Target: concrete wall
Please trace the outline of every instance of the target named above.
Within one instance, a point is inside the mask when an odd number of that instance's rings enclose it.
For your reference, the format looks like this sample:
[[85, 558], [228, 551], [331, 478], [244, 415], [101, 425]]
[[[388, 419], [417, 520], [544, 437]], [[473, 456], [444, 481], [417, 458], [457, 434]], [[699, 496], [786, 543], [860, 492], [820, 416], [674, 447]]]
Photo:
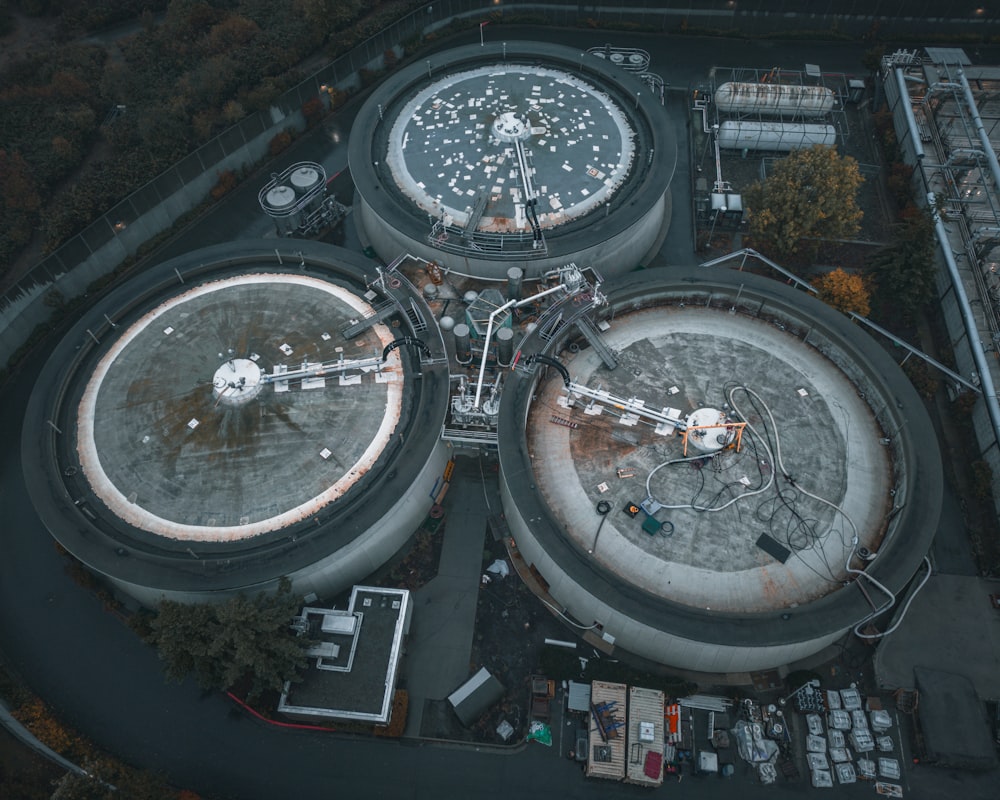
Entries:
[[615, 636], [615, 645], [642, 657], [678, 668], [704, 672], [727, 673], [759, 670], [794, 662], [814, 654], [843, 636], [850, 626], [823, 636], [777, 646], [744, 647], [723, 645], [684, 638], [644, 623], [601, 601], [593, 595], [588, 587], [578, 583], [545, 551], [521, 513], [508, 481], [501, 474], [500, 487], [506, 521], [524, 559], [537, 570], [549, 585], [549, 592], [568, 613], [586, 625], [594, 621], [601, 621], [604, 631]]
[[[345, 547], [312, 564], [289, 575], [294, 594], [305, 596], [311, 592], [321, 597], [333, 597], [364, 580], [386, 563], [405, 545], [427, 515], [431, 503], [430, 492], [443, 472], [450, 453], [444, 442], [439, 440], [421, 471], [394, 504], [388, 507], [381, 522]], [[117, 589], [143, 606], [153, 608], [164, 600], [189, 603], [222, 601], [237, 592], [247, 594], [275, 590], [282, 576], [278, 575], [258, 584], [220, 591], [178, 591], [147, 586], [105, 575]]]
[[[487, 280], [506, 280], [508, 269], [515, 266], [524, 270], [524, 279], [535, 279], [549, 271], [564, 267], [568, 261], [576, 261], [580, 267], [595, 267], [606, 277], [624, 274], [643, 264], [643, 258], [649, 254], [669, 220], [665, 218], [666, 201], [664, 194], [636, 221], [619, 233], [592, 246], [575, 250], [572, 243], [578, 239], [571, 234], [556, 235], [550, 242], [550, 254], [547, 258], [499, 260], [469, 258], [455, 253], [444, 252], [428, 245], [425, 238], [410, 237], [398, 228], [398, 221], [383, 218], [359, 195], [353, 211], [379, 256], [386, 261], [391, 261], [402, 251], [429, 261], [434, 261], [455, 273]], [[624, 215], [629, 211], [622, 210], [614, 213]]]

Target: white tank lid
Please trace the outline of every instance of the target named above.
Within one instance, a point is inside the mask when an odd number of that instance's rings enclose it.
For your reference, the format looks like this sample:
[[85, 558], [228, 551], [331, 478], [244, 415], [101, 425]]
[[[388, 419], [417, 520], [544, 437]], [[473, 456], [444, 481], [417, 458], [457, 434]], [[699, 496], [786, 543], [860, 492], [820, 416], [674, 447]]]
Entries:
[[266, 195], [266, 202], [269, 207], [276, 209], [282, 209], [292, 205], [296, 199], [296, 194], [289, 186], [279, 185], [268, 191]]
[[319, 173], [313, 167], [300, 167], [292, 172], [290, 179], [293, 186], [296, 190], [303, 191], [312, 188], [320, 179]]
[[439, 322], [439, 327], [444, 331], [448, 331], [452, 330], [455, 326], [455, 320], [453, 317], [445, 315], [447, 316], [442, 316]]

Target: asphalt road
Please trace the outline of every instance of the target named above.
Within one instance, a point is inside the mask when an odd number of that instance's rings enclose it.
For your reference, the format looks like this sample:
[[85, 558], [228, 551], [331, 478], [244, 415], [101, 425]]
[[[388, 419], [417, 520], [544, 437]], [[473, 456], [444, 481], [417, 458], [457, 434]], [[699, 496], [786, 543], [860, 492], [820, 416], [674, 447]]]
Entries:
[[[64, 562], [28, 501], [19, 465], [20, 428], [28, 395], [51, 341], [39, 347], [25, 367], [0, 390], [0, 429], [5, 446], [0, 452], [0, 506], [3, 514], [0, 567], [0, 648], [14, 668], [69, 723], [99, 745], [136, 766], [164, 772], [172, 782], [214, 798], [267, 799], [297, 797], [346, 796], [358, 798], [445, 798], [638, 797], [644, 790], [618, 784], [583, 780], [578, 766], [539, 744], [505, 755], [475, 749], [360, 739], [271, 728], [240, 713], [219, 693], [203, 694], [192, 684], [166, 684], [155, 653], [139, 641], [120, 620], [64, 572]], [[798, 42], [786, 44], [642, 37], [541, 30], [546, 39], [583, 47], [615, 40], [653, 52], [653, 68], [676, 88], [702, 78], [712, 64], [799, 67], [808, 60], [828, 70], [861, 73], [861, 45]], [[158, 261], [202, 245], [265, 233], [270, 225], [256, 205], [256, 194], [267, 174], [303, 158], [322, 162], [331, 175], [346, 167], [346, 137], [354, 106], [349, 106], [315, 132], [300, 140], [279, 163], [267, 167], [157, 254]], [[686, 778], [683, 783], [666, 787], [674, 796], [707, 798], [797, 796], [813, 791], [804, 783], [763, 787], [742, 781]], [[910, 787], [909, 798], [989, 795], [940, 793], [949, 785], [961, 792], [961, 783], [941, 772], [938, 779]], [[678, 260], [687, 246], [679, 230], [672, 232], [660, 253]], [[872, 796], [870, 784], [826, 790], [831, 797]], [[524, 39], [531, 33], [490, 26], [488, 35]]]

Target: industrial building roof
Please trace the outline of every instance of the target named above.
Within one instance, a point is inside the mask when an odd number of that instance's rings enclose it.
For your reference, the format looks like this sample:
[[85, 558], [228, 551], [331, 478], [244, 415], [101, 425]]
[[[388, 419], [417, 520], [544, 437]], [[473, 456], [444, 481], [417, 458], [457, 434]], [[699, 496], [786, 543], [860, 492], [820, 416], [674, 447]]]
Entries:
[[279, 712], [298, 719], [335, 719], [386, 724], [390, 718], [403, 639], [407, 631], [410, 613], [410, 594], [408, 590], [357, 586], [352, 591], [346, 615], [358, 619], [351, 633], [343, 632], [336, 625], [322, 624], [329, 618], [340, 622], [346, 612], [306, 607], [301, 616], [312, 623], [308, 634], [319, 642], [313, 650], [315, 660], [306, 671], [302, 682], [287, 684], [278, 706]]

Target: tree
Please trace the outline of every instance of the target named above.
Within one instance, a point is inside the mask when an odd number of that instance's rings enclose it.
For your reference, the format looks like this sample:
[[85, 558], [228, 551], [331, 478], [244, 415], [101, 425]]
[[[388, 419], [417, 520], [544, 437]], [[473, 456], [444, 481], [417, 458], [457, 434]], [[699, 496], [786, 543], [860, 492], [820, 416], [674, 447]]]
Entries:
[[818, 291], [819, 299], [834, 308], [846, 313], [853, 312], [866, 317], [870, 312], [870, 296], [863, 277], [857, 274], [846, 272], [842, 269], [838, 268], [827, 273], [813, 282], [814, 286]]
[[259, 593], [254, 599], [241, 594], [222, 603], [187, 604], [165, 600], [150, 623], [145, 638], [157, 647], [169, 680], [181, 681], [191, 672], [204, 689], [227, 689], [244, 680], [250, 681], [249, 696], [256, 697], [267, 690], [280, 691], [286, 681], [298, 682], [307, 661], [306, 651], [312, 642], [305, 637], [297, 637], [290, 627], [291, 618], [300, 610], [302, 599], [291, 594], [291, 583], [284, 577], [275, 593]]
[[893, 226], [891, 240], [887, 246], [879, 250], [868, 262], [876, 289], [875, 298], [880, 318], [888, 322], [894, 318], [905, 324], [910, 323], [935, 296], [935, 279], [936, 275], [933, 224], [929, 212], [911, 206], [904, 215], [902, 221]]
[[803, 238], [845, 238], [857, 234], [863, 214], [857, 203], [857, 192], [863, 180], [856, 161], [851, 156], [841, 156], [832, 148], [816, 145], [808, 149], [796, 150], [777, 163], [765, 181], [753, 184], [746, 193], [752, 210], [750, 225], [751, 234], [776, 256], [786, 256], [797, 251]]
[[[132, 768], [112, 758], [100, 757], [83, 763], [88, 774], [83, 775], [69, 772], [56, 783], [56, 791], [50, 796], [55, 800], [177, 800], [185, 794], [171, 787], [162, 775]], [[187, 793], [195, 798], [194, 793]]]

